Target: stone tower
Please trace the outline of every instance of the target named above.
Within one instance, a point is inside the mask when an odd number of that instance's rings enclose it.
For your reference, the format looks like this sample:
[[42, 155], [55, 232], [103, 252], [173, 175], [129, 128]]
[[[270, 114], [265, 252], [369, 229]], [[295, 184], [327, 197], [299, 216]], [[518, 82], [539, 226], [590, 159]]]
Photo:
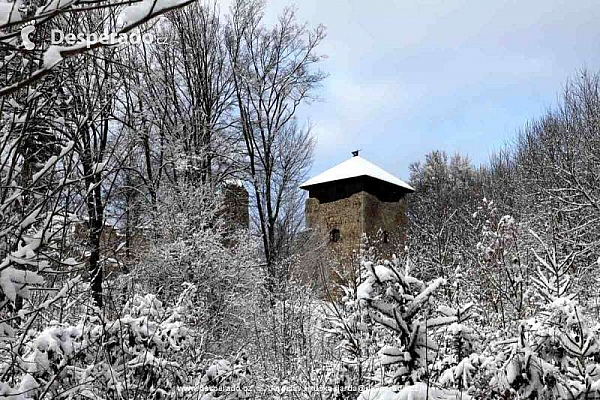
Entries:
[[307, 226], [312, 229], [326, 232], [329, 237], [329, 248], [341, 259], [352, 256], [353, 252], [359, 249], [361, 237], [363, 233], [376, 242], [381, 255], [389, 256], [404, 239], [404, 230], [406, 219], [406, 195], [415, 191], [411, 186], [361, 157], [353, 151], [353, 157], [309, 180], [303, 183], [300, 187], [308, 191], [309, 197], [306, 201], [305, 211]]
[[225, 207], [225, 213], [229, 220], [231, 229], [237, 229], [241, 228], [246, 229], [249, 227], [249, 196], [248, 192], [240, 181], [234, 180], [228, 180], [222, 188], [224, 197], [223, 199]]

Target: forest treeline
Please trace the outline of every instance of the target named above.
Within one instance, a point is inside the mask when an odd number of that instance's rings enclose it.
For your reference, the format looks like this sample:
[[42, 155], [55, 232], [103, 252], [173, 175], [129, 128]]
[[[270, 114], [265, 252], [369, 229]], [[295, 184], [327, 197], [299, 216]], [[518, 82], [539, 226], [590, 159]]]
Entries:
[[[531, 264], [537, 236], [558, 254], [571, 258], [577, 273], [571, 276], [582, 290], [590, 290], [580, 294], [585, 301], [594, 298], [594, 290], [588, 284], [595, 279], [594, 271], [598, 261], [599, 185], [598, 177], [600, 146], [598, 132], [599, 78], [597, 74], [583, 71], [566, 83], [558, 105], [544, 116], [531, 120], [482, 166], [474, 167], [466, 157], [456, 154], [452, 156], [436, 151], [428, 154], [423, 162], [411, 164], [411, 183], [417, 191], [409, 200], [410, 234], [411, 251], [419, 258], [423, 269], [434, 276], [450, 276], [454, 268], [469, 265], [485, 270], [495, 264], [506, 263], [506, 267]], [[477, 257], [483, 244], [481, 235], [482, 229], [498, 230], [498, 223], [507, 216], [518, 222], [520, 241], [514, 236], [509, 242], [518, 247], [488, 254], [481, 261]], [[490, 296], [495, 311], [500, 312], [509, 306], [510, 300], [495, 296]], [[508, 279], [500, 291], [504, 297], [522, 283], [519, 279], [515, 281]], [[513, 250], [515, 258], [506, 258]], [[521, 299], [513, 306], [522, 307]], [[477, 301], [485, 301], [483, 296]]]
[[[407, 236], [391, 260], [383, 260], [365, 237], [355, 260], [342, 266], [328, 256], [322, 238], [304, 231], [303, 196], [298, 188], [311, 164], [314, 139], [310, 127], [295, 117], [299, 107], [316, 99], [326, 74], [320, 70], [319, 44], [325, 39], [325, 28], [298, 22], [294, 9], [287, 9], [271, 24], [264, 17], [266, 3], [254, 0], [237, 0], [225, 11], [215, 4], [175, 0], [111, 1], [54, 1], [33, 3], [18, 1], [0, 3], [0, 322], [0, 395], [9, 399], [92, 398], [296, 399], [515, 398], [545, 399], [596, 398], [600, 389], [597, 284], [600, 207], [597, 181], [600, 153], [598, 74], [582, 72], [567, 83], [558, 106], [528, 124], [484, 166], [474, 167], [466, 157], [433, 151], [411, 167]], [[84, 41], [62, 46], [47, 41], [51, 32], [143, 33], [153, 40], [121, 45]], [[242, 186], [249, 193], [249, 227], [235, 226], [226, 198]], [[342, 281], [328, 278], [351, 271]]]

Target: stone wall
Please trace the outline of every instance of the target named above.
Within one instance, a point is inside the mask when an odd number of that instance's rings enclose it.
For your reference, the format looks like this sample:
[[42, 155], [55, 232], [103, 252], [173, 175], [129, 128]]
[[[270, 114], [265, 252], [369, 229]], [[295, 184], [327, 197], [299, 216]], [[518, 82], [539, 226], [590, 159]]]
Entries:
[[347, 198], [331, 202], [320, 204], [318, 200], [314, 198], [307, 199], [306, 204], [306, 214], [308, 227], [318, 230], [327, 235], [334, 229], [339, 229], [340, 233], [339, 242], [329, 242], [329, 250], [340, 256], [350, 256], [354, 250], [358, 250], [362, 228], [361, 212], [363, 192], [359, 192], [354, 194]]
[[225, 212], [232, 224], [231, 229], [244, 228], [249, 228], [249, 195], [246, 189], [240, 185], [232, 183], [224, 185], [223, 192], [224, 197], [223, 199], [225, 207]]
[[[324, 234], [328, 234], [334, 229], [339, 229], [340, 233], [339, 242], [329, 242], [329, 250], [336, 255], [341, 262], [346, 261], [352, 258], [353, 252], [358, 251], [362, 232], [366, 233], [373, 243], [380, 239], [377, 246], [381, 254], [388, 257], [404, 242], [404, 228], [406, 224], [406, 202], [404, 198], [397, 202], [382, 202], [375, 196], [362, 190], [346, 198], [321, 204], [316, 198], [309, 198], [306, 202], [306, 215], [308, 228], [321, 230]], [[387, 232], [387, 243], [383, 243], [383, 232]]]
[[401, 249], [405, 241], [405, 230], [407, 221], [406, 212], [407, 203], [405, 197], [396, 202], [385, 202], [381, 201], [374, 196], [368, 193], [364, 193], [363, 197], [364, 205], [364, 221], [365, 219], [364, 231], [370, 240], [377, 248], [381, 256], [388, 258], [394, 253]]

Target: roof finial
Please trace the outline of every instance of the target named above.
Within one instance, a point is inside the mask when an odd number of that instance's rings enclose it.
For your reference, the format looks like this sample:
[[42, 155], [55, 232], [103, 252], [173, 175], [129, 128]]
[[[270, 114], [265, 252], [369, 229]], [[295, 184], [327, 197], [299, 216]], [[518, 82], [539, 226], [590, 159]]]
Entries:
[[355, 157], [359, 155], [359, 152], [363, 149], [357, 149], [359, 150], [352, 151], [352, 156]]

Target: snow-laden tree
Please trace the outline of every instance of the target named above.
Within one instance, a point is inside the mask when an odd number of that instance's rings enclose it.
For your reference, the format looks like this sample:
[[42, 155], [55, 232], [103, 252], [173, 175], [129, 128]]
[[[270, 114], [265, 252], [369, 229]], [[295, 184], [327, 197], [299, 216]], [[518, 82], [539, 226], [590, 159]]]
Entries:
[[[440, 328], [454, 323], [457, 331], [470, 315], [469, 310], [472, 305], [455, 308], [444, 306], [435, 307], [429, 302], [435, 292], [447, 283], [442, 277], [428, 283], [422, 282], [411, 275], [411, 265], [410, 256], [403, 261], [394, 257], [389, 261], [375, 263], [368, 261], [361, 263], [368, 276], [357, 288], [357, 298], [368, 306], [369, 316], [375, 323], [390, 331], [392, 340], [386, 343], [380, 343], [379, 361], [384, 368], [384, 374], [381, 378], [381, 384], [388, 385], [398, 384], [406, 386], [403, 390], [416, 390], [424, 385], [425, 389], [434, 391], [431, 379], [430, 365], [436, 356], [439, 348], [435, 336]], [[443, 393], [450, 394], [449, 390]]]
[[364, 266], [366, 262], [376, 262], [375, 248], [370, 246], [367, 236], [363, 235], [361, 242], [360, 252], [353, 264], [353, 271], [346, 270], [341, 282], [334, 286], [329, 283], [329, 274], [322, 277], [325, 282], [325, 291], [328, 302], [325, 307], [326, 318], [321, 329], [325, 332], [333, 349], [331, 368], [334, 374], [331, 386], [340, 388], [342, 395], [351, 395], [351, 393], [343, 393], [344, 389], [365, 385], [369, 385], [380, 379], [382, 373], [381, 364], [378, 359], [380, 344], [392, 340], [393, 334], [381, 326], [375, 324], [369, 314], [369, 309], [367, 304], [359, 299], [359, 287], [370, 275], [368, 270]]
[[530, 300], [531, 286], [531, 252], [528, 247], [528, 240], [523, 224], [510, 215], [501, 215], [494, 201], [484, 198], [473, 217], [480, 221], [481, 230], [480, 239], [476, 246], [476, 262], [473, 267], [465, 271], [471, 284], [478, 281], [479, 285], [473, 285], [472, 293], [482, 308], [493, 313], [488, 315], [487, 321], [497, 327], [505, 328], [532, 313]]
[[485, 183], [486, 196], [495, 200], [502, 214], [510, 214], [544, 237], [552, 237], [552, 244], [559, 253], [568, 254], [573, 252], [576, 258], [579, 271], [586, 270], [585, 279], [579, 283], [580, 276], [573, 276], [574, 284], [580, 289], [589, 290], [586, 296], [589, 300], [597, 298], [596, 291], [589, 283], [590, 278], [596, 279], [599, 242], [598, 229], [600, 205], [598, 196], [600, 140], [600, 75], [584, 70], [579, 72], [568, 80], [559, 96], [558, 104], [541, 117], [531, 120], [519, 133], [514, 143], [494, 156], [489, 165], [482, 172]]
[[[100, 314], [78, 312], [76, 304], [86, 300], [79, 295], [70, 297], [72, 314], [69, 322], [50, 321], [40, 326], [33, 323], [27, 336], [13, 346], [13, 360], [3, 359], [1, 364], [3, 377], [0, 383], [0, 395], [14, 400], [57, 398], [132, 398], [136, 396], [147, 398], [164, 398], [177, 395], [172, 391], [188, 379], [185, 367], [189, 362], [189, 352], [183, 351], [190, 342], [189, 330], [183, 322], [185, 315], [194, 307], [189, 295], [196, 289], [189, 285], [181, 294], [179, 301], [174, 306], [166, 308], [154, 295], [135, 295], [113, 318]], [[65, 297], [74, 287], [75, 282], [58, 293], [58, 297]], [[4, 329], [3, 342], [11, 331]], [[44, 307], [53, 307], [53, 301], [48, 301]]]
[[521, 321], [516, 338], [496, 342], [495, 347], [497, 354], [486, 363], [486, 368], [497, 374], [490, 384], [497, 392], [514, 393], [518, 398], [531, 399], [591, 399], [600, 397], [600, 366], [597, 362], [600, 358], [599, 331], [597, 324], [589, 320], [584, 308], [576, 300], [577, 295], [572, 284], [572, 275], [574, 271], [573, 254], [559, 255], [554, 248], [547, 246], [543, 241], [539, 240], [542, 252], [534, 251], [537, 266], [533, 282], [535, 291], [533, 296], [540, 310], [533, 317]]
[[453, 315], [457, 316], [457, 321], [439, 329], [438, 334], [441, 340], [440, 355], [431, 367], [438, 383], [444, 386], [457, 388], [462, 392], [472, 392], [482, 360], [479, 350], [483, 337], [477, 330], [477, 326], [480, 319], [477, 311], [482, 309], [473, 302], [473, 295], [470, 290], [462, 268], [458, 267], [454, 272], [450, 286], [453, 294], [451, 305], [456, 306], [445, 309], [447, 315]]
[[311, 30], [306, 24], [299, 23], [294, 8], [286, 8], [271, 28], [264, 23], [263, 3], [251, 0], [236, 0], [233, 5], [226, 38], [227, 52], [232, 71], [234, 94], [240, 139], [244, 144], [244, 153], [246, 161], [245, 177], [251, 185], [251, 195], [255, 209], [255, 222], [262, 239], [269, 288], [273, 292], [279, 276], [278, 263], [288, 255], [286, 245], [302, 226], [301, 209], [297, 188], [302, 181], [312, 161], [314, 141], [309, 127], [300, 125], [296, 119], [298, 107], [315, 98], [315, 93], [326, 75], [318, 69], [318, 64], [324, 57], [317, 53], [317, 48], [326, 35], [323, 25]]
[[[140, 67], [129, 76], [126, 84], [129, 90], [123, 92], [123, 97], [127, 99], [127, 112], [134, 128], [131, 135], [137, 138], [137, 153], [139, 172], [144, 179], [145, 190], [153, 198], [163, 181], [175, 181], [181, 178], [205, 183], [218, 182], [239, 177], [243, 165], [240, 155], [243, 144], [239, 139], [238, 131], [233, 127], [235, 116], [232, 110], [233, 102], [233, 71], [228, 61], [225, 46], [225, 11], [216, 3], [196, 2], [180, 10], [170, 13], [153, 26], [152, 33], [167, 45], [154, 43], [128, 48], [128, 63]], [[177, 168], [184, 165], [185, 169]]]
[[407, 241], [416, 263], [416, 275], [425, 279], [440, 277], [449, 278], [456, 266], [463, 266], [469, 261], [473, 246], [477, 241], [475, 221], [470, 217], [481, 198], [481, 187], [478, 174], [468, 158], [457, 154], [450, 157], [443, 151], [434, 151], [426, 154], [424, 162], [415, 162], [410, 165], [410, 182], [416, 192], [407, 197], [407, 206], [408, 228]]
[[[247, 230], [240, 227], [232, 228], [232, 216], [228, 215], [223, 196], [212, 186], [181, 183], [170, 187], [168, 193], [159, 193], [160, 202], [154, 211], [152, 207], [147, 210], [148, 220], [145, 226], [140, 227], [138, 249], [140, 262], [131, 266], [130, 280], [145, 291], [159, 293], [168, 301], [176, 299], [183, 283], [188, 282], [195, 284], [194, 301], [197, 307], [188, 317], [200, 326], [197, 352], [235, 350], [238, 341], [233, 334], [242, 326], [248, 324], [247, 319], [261, 295], [255, 289], [262, 279], [259, 254]], [[226, 184], [218, 190], [227, 190]], [[239, 341], [244, 340], [240, 334]]]

